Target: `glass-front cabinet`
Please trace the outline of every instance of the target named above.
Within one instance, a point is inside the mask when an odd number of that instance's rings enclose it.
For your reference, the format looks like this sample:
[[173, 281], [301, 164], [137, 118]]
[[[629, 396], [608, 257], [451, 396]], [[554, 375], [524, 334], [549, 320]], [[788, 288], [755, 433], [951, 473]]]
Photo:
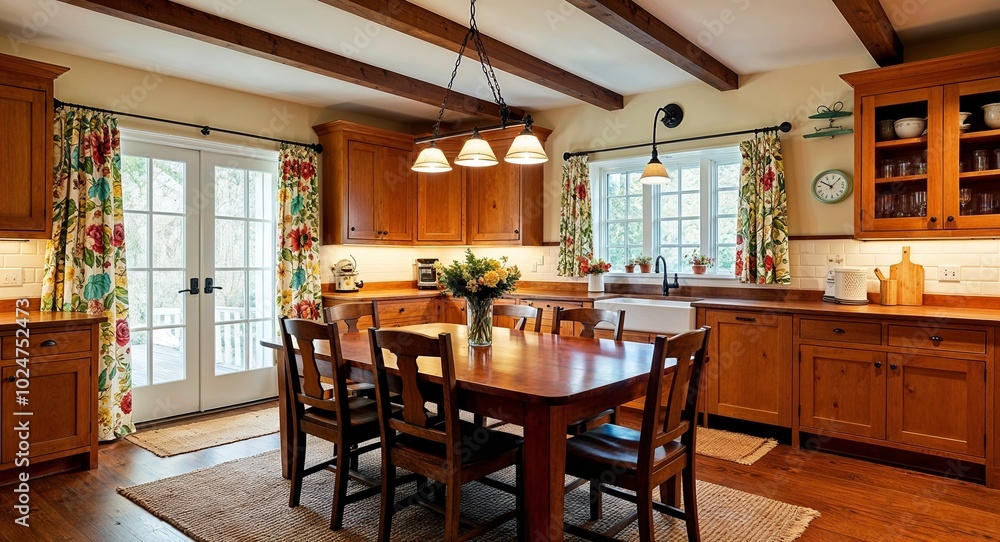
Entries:
[[841, 77], [854, 86], [860, 129], [856, 131], [855, 160], [857, 183], [855, 202], [855, 238], [979, 237], [1000, 235], [1000, 65], [995, 60], [1000, 54], [1000, 47], [956, 56], [849, 74]]

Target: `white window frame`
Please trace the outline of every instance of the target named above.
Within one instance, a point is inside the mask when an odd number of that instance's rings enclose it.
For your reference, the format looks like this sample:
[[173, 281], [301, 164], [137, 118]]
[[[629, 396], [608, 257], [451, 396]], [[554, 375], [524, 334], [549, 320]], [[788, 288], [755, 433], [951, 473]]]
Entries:
[[[717, 209], [719, 196], [716, 164], [741, 164], [741, 158], [738, 145], [720, 146], [659, 155], [660, 159], [668, 171], [678, 170], [698, 163], [701, 176], [699, 190], [701, 195], [700, 208], [700, 245], [710, 257], [717, 260], [718, 248], [718, 217], [713, 210]], [[592, 200], [592, 212], [594, 219], [594, 249], [597, 257], [608, 259], [608, 241], [607, 237], [608, 207], [605, 203], [608, 197], [606, 177], [610, 174], [642, 170], [650, 158], [645, 155], [590, 163], [591, 192], [595, 196]], [[643, 185], [643, 253], [655, 256], [660, 255], [659, 230], [660, 221], [659, 210], [659, 186]], [[683, 266], [677, 275], [709, 279], [726, 279], [735, 280], [735, 276], [729, 273], [719, 273], [717, 267], [713, 266], [706, 275], [697, 275], [683, 271]], [[644, 275], [624, 273], [620, 270], [612, 270], [611, 276], [640, 277]], [[681, 256], [687, 253], [686, 248]]]

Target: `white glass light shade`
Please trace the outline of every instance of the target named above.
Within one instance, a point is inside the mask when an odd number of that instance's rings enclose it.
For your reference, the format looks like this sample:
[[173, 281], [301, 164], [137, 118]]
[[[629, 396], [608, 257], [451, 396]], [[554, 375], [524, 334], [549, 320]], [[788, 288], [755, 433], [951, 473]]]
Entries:
[[452, 170], [452, 168], [441, 150], [431, 143], [431, 145], [421, 151], [411, 169], [416, 172], [429, 173], [447, 172]]
[[460, 153], [454, 160], [455, 164], [468, 167], [484, 167], [497, 165], [498, 161], [493, 151], [488, 142], [476, 132], [464, 145]]
[[665, 168], [658, 158], [653, 157], [645, 167], [639, 182], [646, 185], [664, 184], [669, 181], [669, 176]]
[[512, 144], [505, 157], [505, 162], [522, 165], [540, 164], [548, 161], [548, 158], [539, 140], [529, 129], [525, 128], [515, 139]]

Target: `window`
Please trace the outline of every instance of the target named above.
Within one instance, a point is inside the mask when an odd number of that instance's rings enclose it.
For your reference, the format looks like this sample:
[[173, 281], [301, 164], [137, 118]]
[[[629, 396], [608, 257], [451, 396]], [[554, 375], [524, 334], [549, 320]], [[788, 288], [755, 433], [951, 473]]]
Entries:
[[684, 256], [696, 250], [711, 256], [716, 263], [709, 272], [725, 276], [735, 274], [736, 230], [740, 168], [740, 155], [737, 147], [677, 153], [662, 159], [671, 179], [664, 185], [644, 186], [639, 181], [646, 157], [592, 164], [592, 177], [595, 188], [594, 207], [596, 253], [612, 263], [612, 271], [623, 272], [626, 262], [641, 255], [663, 256], [669, 273], [690, 273], [690, 266], [684, 262]]

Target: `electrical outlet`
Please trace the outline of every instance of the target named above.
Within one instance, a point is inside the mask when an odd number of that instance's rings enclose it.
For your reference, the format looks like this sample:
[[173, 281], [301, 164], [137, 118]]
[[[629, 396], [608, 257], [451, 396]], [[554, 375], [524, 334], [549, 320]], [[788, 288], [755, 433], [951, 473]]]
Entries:
[[4, 269], [0, 271], [0, 286], [20, 286], [23, 282], [23, 273], [21, 269]]
[[829, 267], [842, 266], [845, 261], [845, 256], [841, 254], [832, 254], [827, 256], [827, 266]]
[[960, 267], [956, 266], [940, 266], [938, 270], [938, 282], [960, 282]]
[[544, 254], [540, 254], [537, 263], [537, 265], [544, 265]]

